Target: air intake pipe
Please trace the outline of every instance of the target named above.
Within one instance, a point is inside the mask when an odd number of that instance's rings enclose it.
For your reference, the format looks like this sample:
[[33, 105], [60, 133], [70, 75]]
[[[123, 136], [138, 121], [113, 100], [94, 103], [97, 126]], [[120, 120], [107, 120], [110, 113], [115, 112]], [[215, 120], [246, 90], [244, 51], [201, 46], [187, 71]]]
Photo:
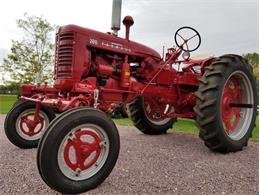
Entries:
[[117, 36], [118, 34], [119, 29], [120, 31], [121, 15], [121, 10], [122, 0], [113, 0], [112, 10], [112, 14], [111, 29], [113, 30], [113, 34]]

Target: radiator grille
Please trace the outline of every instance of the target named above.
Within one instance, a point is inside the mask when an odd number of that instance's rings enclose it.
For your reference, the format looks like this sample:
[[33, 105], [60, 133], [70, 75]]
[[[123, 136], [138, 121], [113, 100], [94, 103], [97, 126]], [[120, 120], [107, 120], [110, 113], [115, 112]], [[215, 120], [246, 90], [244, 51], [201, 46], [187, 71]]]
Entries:
[[57, 37], [56, 46], [55, 65], [56, 69], [55, 67], [56, 78], [71, 78], [72, 76], [73, 55], [73, 48], [74, 44], [73, 44], [75, 37], [73, 33], [60, 33]]

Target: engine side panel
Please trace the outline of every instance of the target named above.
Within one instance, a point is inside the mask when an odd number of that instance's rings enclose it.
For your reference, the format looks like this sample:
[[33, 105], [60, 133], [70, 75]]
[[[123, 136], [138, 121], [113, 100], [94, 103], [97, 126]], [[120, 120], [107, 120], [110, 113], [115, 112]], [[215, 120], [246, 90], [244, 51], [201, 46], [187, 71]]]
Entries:
[[158, 61], [161, 60], [160, 55], [154, 50], [138, 43], [126, 40], [122, 38], [109, 34], [107, 34], [74, 25], [67, 25], [62, 27], [61, 27], [57, 35], [56, 41], [55, 72], [55, 88], [61, 91], [70, 91], [75, 83], [81, 81], [83, 75], [87, 75], [89, 71], [91, 64], [91, 49], [97, 49], [110, 52], [117, 54], [124, 55], [126, 54], [135, 58], [142, 58], [151, 57]]

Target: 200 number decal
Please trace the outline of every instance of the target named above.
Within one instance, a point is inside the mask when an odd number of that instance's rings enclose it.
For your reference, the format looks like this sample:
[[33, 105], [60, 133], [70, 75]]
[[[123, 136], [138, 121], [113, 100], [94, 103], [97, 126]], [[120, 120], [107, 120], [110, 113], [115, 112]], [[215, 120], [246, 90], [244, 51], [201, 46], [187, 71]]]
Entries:
[[99, 42], [95, 39], [90, 39], [90, 44], [97, 45], [98, 43]]

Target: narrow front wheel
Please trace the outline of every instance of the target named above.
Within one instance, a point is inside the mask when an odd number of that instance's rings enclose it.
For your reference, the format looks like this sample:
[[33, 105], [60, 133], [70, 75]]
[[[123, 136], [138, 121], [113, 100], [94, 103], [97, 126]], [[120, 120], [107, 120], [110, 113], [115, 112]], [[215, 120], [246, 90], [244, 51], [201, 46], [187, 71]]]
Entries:
[[10, 142], [18, 147], [23, 148], [36, 148], [41, 137], [43, 133], [49, 124], [55, 117], [55, 113], [51, 108], [44, 106], [40, 108], [37, 120], [34, 119], [35, 117], [36, 104], [33, 102], [28, 102], [30, 101], [24, 102], [18, 101], [14, 106], [9, 112], [6, 117], [4, 125], [5, 133]]
[[58, 120], [48, 128], [39, 144], [37, 158], [38, 168], [44, 181], [52, 188], [62, 193], [68, 194], [81, 193], [94, 188], [103, 182], [111, 172], [118, 158], [120, 143], [119, 137], [117, 129], [112, 120], [107, 117], [105, 113], [96, 109], [90, 108], [78, 108], [60, 115]]

